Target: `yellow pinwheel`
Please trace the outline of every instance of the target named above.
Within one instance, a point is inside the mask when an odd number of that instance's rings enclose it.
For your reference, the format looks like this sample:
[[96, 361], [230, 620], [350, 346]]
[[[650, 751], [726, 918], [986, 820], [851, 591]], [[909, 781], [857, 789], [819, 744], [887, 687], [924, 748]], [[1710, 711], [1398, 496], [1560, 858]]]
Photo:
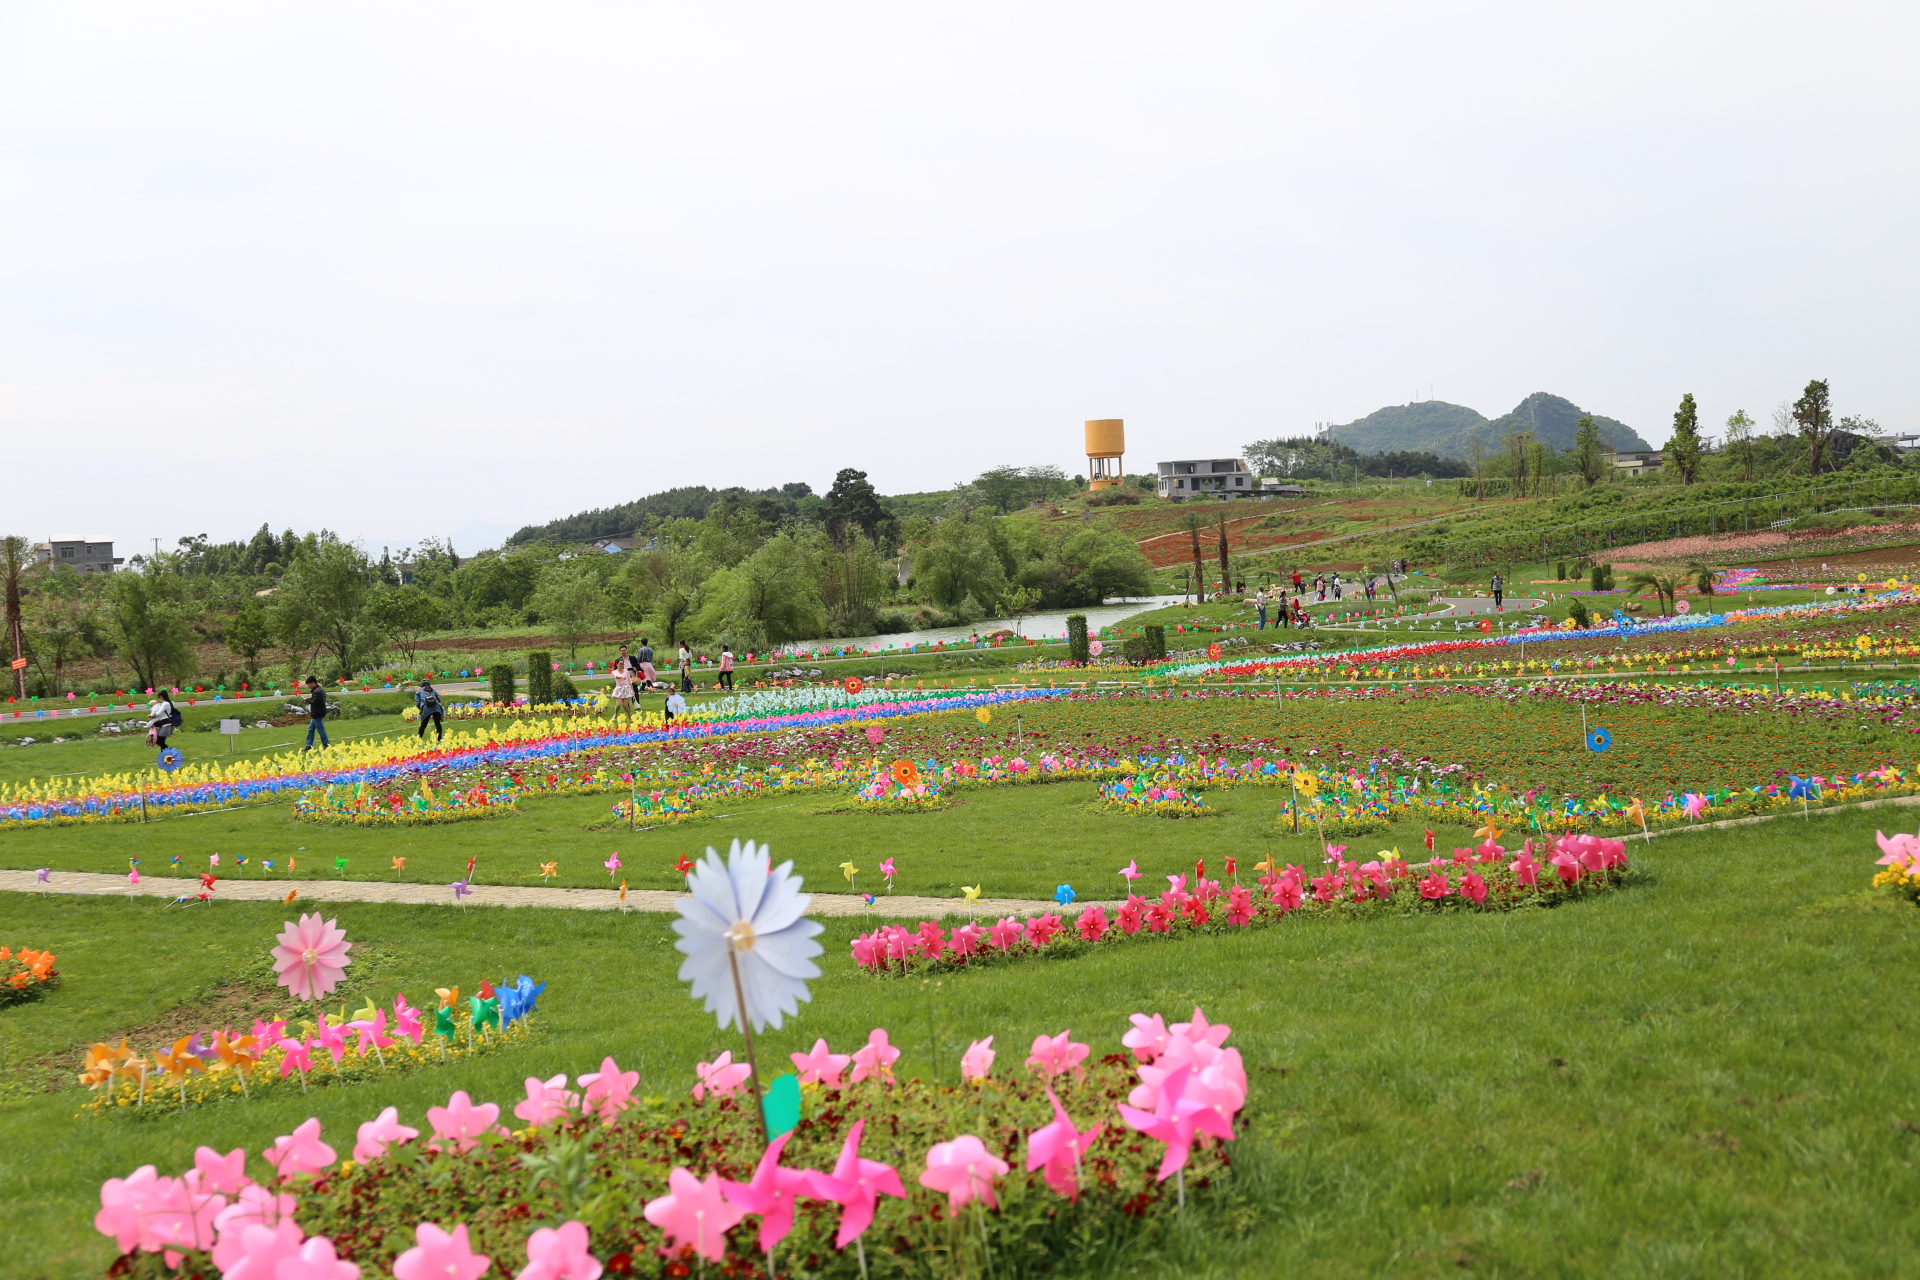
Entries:
[[1315, 798], [1319, 789], [1319, 783], [1313, 776], [1302, 770], [1296, 770], [1294, 777], [1294, 785], [1301, 795], [1309, 799]]
[[981, 707], [976, 710], [975, 717], [979, 723], [984, 725], [990, 723], [992, 717], [991, 710], [986, 707]]
[[852, 885], [854, 881], [854, 877], [858, 874], [858, 870], [851, 861], [844, 861], [838, 866], [845, 879]]
[[103, 1042], [97, 1042], [87, 1047], [82, 1071], [78, 1076], [78, 1082], [94, 1090], [109, 1082], [117, 1072], [118, 1056], [114, 1050]]
[[451, 988], [436, 988], [435, 993], [440, 998], [442, 1007], [449, 1008], [457, 1008], [460, 995], [460, 988], [456, 986]]
[[981, 894], [981, 886], [962, 886], [964, 898], [964, 904], [970, 907], [977, 905]]

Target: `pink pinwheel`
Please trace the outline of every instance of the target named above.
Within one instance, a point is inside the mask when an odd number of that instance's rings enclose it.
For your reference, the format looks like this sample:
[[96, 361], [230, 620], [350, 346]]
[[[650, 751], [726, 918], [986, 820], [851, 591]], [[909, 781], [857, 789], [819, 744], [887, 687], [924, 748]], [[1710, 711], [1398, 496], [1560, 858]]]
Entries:
[[1098, 942], [1111, 927], [1103, 910], [1099, 905], [1091, 905], [1085, 909], [1076, 922], [1077, 931], [1083, 940], [1091, 942]]
[[1129, 1016], [1133, 1028], [1122, 1036], [1122, 1045], [1131, 1050], [1140, 1063], [1152, 1063], [1166, 1051], [1170, 1036], [1162, 1015], [1156, 1014], [1150, 1018], [1144, 1014], [1137, 1013]]
[[919, 1184], [948, 1195], [950, 1216], [956, 1216], [960, 1208], [977, 1197], [989, 1208], [997, 1207], [993, 1186], [995, 1180], [1009, 1172], [1009, 1165], [988, 1152], [979, 1138], [970, 1134], [964, 1134], [949, 1142], [936, 1144], [926, 1156], [927, 1169], [918, 1177]]
[[1166, 877], [1169, 883], [1170, 891], [1175, 894], [1185, 894], [1188, 878], [1183, 874], [1173, 874]]
[[346, 1023], [345, 1027], [356, 1032], [358, 1052], [363, 1055], [372, 1047], [376, 1052], [393, 1046], [395, 1041], [385, 1034], [387, 1017], [385, 1009], [377, 1009], [373, 1020], [359, 1019]]
[[341, 1024], [329, 1024], [325, 1012], [320, 1012], [316, 1018], [316, 1033], [311, 1043], [313, 1047], [326, 1049], [333, 1058], [336, 1066], [343, 1064], [349, 1054], [345, 1032], [346, 1028]]
[[223, 1156], [211, 1147], [201, 1146], [195, 1151], [195, 1167], [182, 1177], [191, 1192], [236, 1195], [252, 1182], [245, 1171], [246, 1155], [244, 1148], [235, 1148]]
[[993, 945], [1003, 951], [1008, 950], [1020, 940], [1022, 933], [1021, 923], [1015, 917], [1007, 916], [986, 930]]
[[291, 1134], [276, 1137], [273, 1147], [262, 1152], [267, 1162], [276, 1169], [282, 1182], [288, 1181], [297, 1175], [324, 1172], [336, 1159], [335, 1150], [321, 1140], [321, 1122], [316, 1118], [309, 1118]]
[[815, 1171], [787, 1169], [779, 1164], [780, 1157], [792, 1131], [775, 1138], [765, 1149], [750, 1183], [724, 1182], [725, 1194], [730, 1202], [762, 1218], [758, 1242], [763, 1251], [770, 1253], [792, 1230], [795, 1200], [799, 1197], [815, 1198], [815, 1182], [821, 1175]]
[[409, 1142], [418, 1136], [419, 1130], [399, 1124], [397, 1107], [387, 1106], [374, 1121], [363, 1122], [359, 1127], [353, 1157], [356, 1162], [365, 1164], [380, 1158], [391, 1144]]
[[282, 1038], [286, 1025], [285, 1020], [264, 1021], [257, 1018], [250, 1033], [257, 1043], [263, 1047], [272, 1046]]
[[622, 1110], [636, 1104], [633, 1096], [639, 1081], [639, 1071], [621, 1072], [613, 1058], [609, 1056], [604, 1059], [600, 1071], [581, 1075], [576, 1080], [583, 1091], [584, 1110], [600, 1115], [610, 1125]]
[[1300, 882], [1295, 880], [1281, 879], [1274, 883], [1270, 892], [1270, 901], [1279, 908], [1283, 914], [1297, 909], [1302, 905], [1304, 894]]
[[825, 1038], [819, 1038], [809, 1054], [790, 1053], [790, 1059], [799, 1074], [798, 1083], [802, 1085], [815, 1084], [835, 1090], [843, 1085], [842, 1076], [852, 1059], [852, 1055], [831, 1053]]
[[1686, 814], [1692, 819], [1698, 819], [1704, 812], [1707, 806], [1707, 797], [1701, 794], [1689, 792], [1685, 794], [1683, 807]]
[[393, 1273], [397, 1280], [475, 1280], [491, 1266], [489, 1256], [474, 1254], [470, 1248], [467, 1225], [459, 1224], [449, 1233], [432, 1223], [421, 1222], [416, 1229], [416, 1246], [400, 1254], [393, 1263]]
[[329, 994], [340, 982], [351, 959], [348, 953], [352, 945], [334, 921], [323, 921], [317, 912], [300, 916], [298, 923], [288, 922], [277, 939], [280, 944], [271, 950], [280, 985], [287, 987], [295, 998], [304, 1001], [317, 1001]]
[[1024, 932], [1025, 940], [1031, 945], [1037, 948], [1046, 947], [1061, 926], [1061, 918], [1055, 913], [1046, 913], [1029, 919]]
[[926, 921], [921, 923], [917, 931], [921, 952], [927, 959], [938, 960], [946, 945], [943, 931], [939, 925], [932, 921]]
[[455, 1153], [464, 1153], [478, 1144], [478, 1139], [496, 1127], [500, 1109], [497, 1103], [474, 1104], [464, 1089], [453, 1092], [446, 1107], [429, 1107], [427, 1115], [436, 1139], [428, 1144], [429, 1150], [440, 1151], [446, 1149], [442, 1143], [451, 1143]]
[[1555, 852], [1550, 860], [1560, 878], [1570, 882], [1577, 881], [1582, 871], [1582, 866], [1579, 857], [1570, 851], [1564, 849]]
[[871, 1031], [868, 1043], [852, 1055], [853, 1070], [850, 1079], [851, 1083], [857, 1083], [874, 1076], [890, 1083], [893, 1079], [892, 1064], [900, 1057], [901, 1051], [890, 1045], [887, 1032], [883, 1029], [876, 1028]]
[[589, 1251], [589, 1228], [577, 1221], [567, 1221], [557, 1228], [536, 1229], [529, 1237], [526, 1244], [529, 1265], [518, 1273], [514, 1280], [597, 1280], [603, 1273], [603, 1266]]
[[122, 1253], [130, 1252], [137, 1246], [154, 1252], [161, 1245], [149, 1236], [148, 1218], [170, 1203], [177, 1193], [175, 1179], [159, 1177], [154, 1166], [146, 1164], [124, 1179], [110, 1177], [100, 1188], [101, 1209], [95, 1214], [94, 1223], [97, 1232], [114, 1238]]
[[896, 873], [893, 859], [890, 857], [881, 861], [878, 868], [879, 873], [887, 880], [889, 891], [892, 887], [891, 882]]
[[1231, 1026], [1227, 1024], [1210, 1022], [1201, 1008], [1196, 1006], [1190, 1022], [1172, 1024], [1169, 1035], [1169, 1049], [1173, 1040], [1181, 1040], [1195, 1046], [1206, 1045], [1217, 1049], [1223, 1046], [1231, 1034]]
[[844, 1248], [863, 1234], [874, 1218], [878, 1195], [885, 1194], [904, 1199], [906, 1193], [896, 1169], [882, 1162], [864, 1159], [857, 1154], [866, 1123], [863, 1119], [856, 1122], [849, 1131], [833, 1173], [815, 1175], [813, 1197], [841, 1204], [843, 1213], [835, 1239], [836, 1248]]
[[1132, 881], [1140, 877], [1141, 873], [1137, 870], [1137, 860], [1132, 860], [1117, 873], [1126, 879], [1130, 888]]
[[1485, 902], [1488, 890], [1484, 880], [1479, 874], [1470, 871], [1465, 873], [1459, 891], [1461, 895], [1466, 897], [1477, 905]]
[[1029, 1068], [1041, 1071], [1049, 1082], [1064, 1071], [1073, 1070], [1078, 1075], [1085, 1074], [1081, 1065], [1089, 1055], [1091, 1049], [1085, 1044], [1070, 1042], [1070, 1032], [1064, 1031], [1055, 1037], [1037, 1036], [1033, 1043], [1031, 1053], [1025, 1064]]
[[618, 853], [614, 851], [608, 859], [603, 861], [603, 866], [607, 869], [611, 880], [621, 866], [623, 865]]
[[1148, 906], [1145, 913], [1146, 927], [1151, 932], [1163, 933], [1169, 932], [1174, 918], [1173, 910], [1164, 902], [1157, 902]]
[[856, 935], [850, 943], [851, 957], [855, 963], [866, 968], [877, 968], [885, 961], [885, 951], [883, 942], [879, 933]]
[[1914, 874], [1912, 868], [1920, 862], [1920, 835], [1910, 835], [1899, 833], [1889, 836], [1876, 830], [1876, 841], [1883, 855], [1875, 864], [1891, 867], [1903, 874]]
[[965, 925], [956, 926], [951, 932], [949, 944], [955, 955], [964, 958], [978, 950], [980, 940], [985, 934], [985, 930], [972, 922]]
[[1523, 853], [1522, 857], [1511, 863], [1510, 868], [1518, 884], [1537, 888], [1538, 866], [1529, 853]]
[[283, 1038], [278, 1043], [284, 1054], [281, 1061], [279, 1074], [283, 1078], [290, 1073], [297, 1070], [304, 1075], [312, 1070], [312, 1050], [317, 1046], [301, 1039], [291, 1038]]
[[645, 1219], [664, 1230], [669, 1247], [688, 1246], [705, 1259], [717, 1263], [725, 1260], [725, 1233], [745, 1217], [745, 1211], [728, 1200], [724, 1193], [724, 1183], [716, 1173], [709, 1173], [703, 1182], [684, 1168], [675, 1166], [669, 1173], [669, 1193], [647, 1203], [644, 1208]]
[[1419, 881], [1419, 888], [1422, 897], [1428, 899], [1438, 899], [1451, 895], [1455, 892], [1445, 872], [1436, 871]]
[[251, 1226], [274, 1227], [293, 1218], [296, 1205], [295, 1196], [251, 1184], [241, 1190], [236, 1199], [218, 1213], [214, 1225], [220, 1236], [214, 1248], [214, 1263], [224, 1270], [229, 1264], [222, 1251], [237, 1252], [245, 1228]]
[[703, 1100], [709, 1092], [717, 1098], [730, 1094], [746, 1082], [752, 1069], [745, 1063], [733, 1064], [730, 1051], [723, 1051], [712, 1063], [700, 1063], [696, 1065], [697, 1082], [690, 1091], [697, 1101]]
[[1250, 892], [1243, 886], [1236, 883], [1229, 892], [1226, 919], [1229, 924], [1238, 927], [1244, 927], [1254, 919], [1255, 911]]
[[1126, 937], [1136, 935], [1143, 926], [1146, 905], [1145, 900], [1130, 894], [1128, 898], [1116, 912], [1115, 923]]
[[561, 1073], [543, 1082], [536, 1077], [527, 1077], [525, 1081], [526, 1099], [513, 1107], [515, 1116], [531, 1126], [540, 1127], [570, 1116], [580, 1105], [580, 1095], [566, 1089], [566, 1075]]
[[421, 1011], [409, 1005], [403, 993], [397, 993], [394, 1002], [393, 1026], [396, 1035], [409, 1040], [418, 1046], [425, 1036], [422, 1024]]
[[231, 1231], [223, 1231], [214, 1251], [215, 1262], [225, 1280], [275, 1280], [281, 1263], [299, 1259], [303, 1235], [300, 1227], [288, 1217], [271, 1226], [250, 1222]]
[[991, 1035], [982, 1040], [972, 1042], [962, 1057], [960, 1069], [963, 1080], [969, 1083], [981, 1083], [989, 1077], [996, 1054], [992, 1046], [995, 1037]]
[[1184, 1096], [1192, 1071], [1188, 1066], [1171, 1072], [1160, 1084], [1158, 1106], [1150, 1113], [1125, 1104], [1118, 1105], [1122, 1117], [1131, 1128], [1165, 1143], [1167, 1149], [1156, 1179], [1163, 1181], [1184, 1167], [1195, 1132], [1205, 1132], [1224, 1139], [1232, 1139], [1231, 1124], [1214, 1106]]
[[294, 1256], [281, 1258], [276, 1262], [272, 1280], [357, 1280], [361, 1269], [355, 1264], [338, 1258], [332, 1241], [325, 1236], [313, 1236], [304, 1241]]
[[1055, 1094], [1048, 1088], [1047, 1095], [1054, 1109], [1055, 1121], [1030, 1133], [1028, 1141], [1027, 1172], [1044, 1169], [1047, 1184], [1062, 1196], [1077, 1201], [1082, 1158], [1104, 1129], [1104, 1124], [1097, 1124], [1085, 1132], [1078, 1131]]

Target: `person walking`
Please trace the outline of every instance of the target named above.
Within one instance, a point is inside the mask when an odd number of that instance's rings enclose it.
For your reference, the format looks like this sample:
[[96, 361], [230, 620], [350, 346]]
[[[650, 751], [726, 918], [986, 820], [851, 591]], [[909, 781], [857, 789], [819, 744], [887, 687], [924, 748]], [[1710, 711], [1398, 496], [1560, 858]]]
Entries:
[[1269, 597], [1264, 587], [1256, 594], [1255, 601], [1257, 616], [1257, 630], [1263, 631], [1267, 628], [1269, 603]]
[[1298, 596], [1302, 593], [1303, 587], [1303, 579], [1298, 567], [1291, 571], [1291, 582], [1294, 596]]
[[443, 721], [444, 710], [439, 696], [428, 678], [423, 678], [414, 695], [419, 718], [418, 738], [423, 739], [425, 730], [430, 719], [436, 731], [436, 742], [444, 740]]
[[183, 717], [165, 689], [160, 689], [155, 701], [150, 704], [148, 726], [148, 743], [163, 750], [167, 747], [169, 738], [183, 721]]
[[678, 654], [679, 687], [682, 693], [691, 692], [693, 688], [692, 671], [694, 655], [687, 641], [683, 640], [679, 643]]
[[735, 657], [729, 645], [723, 644], [719, 664], [719, 686], [728, 691], [734, 691], [734, 671]]
[[324, 689], [317, 676], [309, 676], [310, 691], [308, 700], [310, 720], [304, 750], [312, 750], [314, 735], [318, 733], [323, 748], [330, 747], [325, 721], [328, 711], [328, 705]]
[[640, 676], [639, 691], [650, 689], [655, 681], [654, 654], [647, 637], [640, 638], [640, 647], [635, 655], [635, 660], [639, 668]]
[[1331, 574], [1331, 589], [1332, 595], [1335, 600], [1340, 600], [1343, 596], [1343, 591], [1341, 579], [1338, 572]]
[[1492, 575], [1490, 584], [1496, 610], [1503, 609], [1504, 583], [1503, 577], [1499, 571], [1495, 570]]

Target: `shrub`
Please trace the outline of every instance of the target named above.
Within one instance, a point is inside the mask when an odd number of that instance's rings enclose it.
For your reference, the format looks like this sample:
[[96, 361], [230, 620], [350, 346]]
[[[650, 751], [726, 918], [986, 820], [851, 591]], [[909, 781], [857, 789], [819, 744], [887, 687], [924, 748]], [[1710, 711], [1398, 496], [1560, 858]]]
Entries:
[[886, 609], [878, 612], [874, 619], [874, 629], [877, 634], [881, 635], [906, 633], [917, 629], [915, 619], [903, 609]]
[[490, 686], [490, 700], [496, 703], [511, 703], [516, 696], [514, 667], [509, 663], [500, 663], [487, 668], [487, 674]]
[[1590, 574], [1591, 589], [1596, 591], [1612, 590], [1614, 583], [1611, 565], [1594, 564], [1591, 569]]
[[1133, 665], [1141, 665], [1153, 658], [1152, 644], [1145, 635], [1137, 635], [1126, 639], [1122, 647], [1122, 654], [1126, 661]]
[[1074, 614], [1067, 617], [1069, 653], [1068, 660], [1076, 664], [1085, 664], [1090, 658], [1087, 621], [1083, 614]]
[[1575, 597], [1569, 604], [1569, 615], [1579, 629], [1587, 629], [1591, 624], [1591, 613], [1586, 603]]
[[554, 700], [552, 662], [551, 654], [546, 651], [531, 651], [526, 654], [528, 664], [527, 691], [530, 702], [536, 705], [548, 704]]
[[1163, 660], [1167, 655], [1165, 627], [1161, 625], [1147, 625], [1142, 627], [1142, 637], [1148, 641], [1150, 648], [1148, 656], [1150, 660]]
[[567, 674], [563, 672], [553, 674], [551, 685], [551, 699], [556, 700], [573, 699], [581, 696], [578, 688]]

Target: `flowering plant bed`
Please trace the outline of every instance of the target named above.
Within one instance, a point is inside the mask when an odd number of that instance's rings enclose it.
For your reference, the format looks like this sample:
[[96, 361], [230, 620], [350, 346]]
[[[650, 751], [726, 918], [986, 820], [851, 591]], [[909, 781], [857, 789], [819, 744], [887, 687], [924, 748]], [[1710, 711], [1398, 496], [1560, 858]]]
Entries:
[[478, 784], [467, 789], [437, 792], [424, 779], [410, 795], [362, 783], [301, 792], [292, 811], [297, 820], [333, 825], [368, 826], [417, 826], [491, 818], [515, 808], [516, 797], [510, 792], [492, 794]]
[[1246, 1096], [1246, 1074], [1226, 1028], [1196, 1013], [1188, 1024], [1135, 1014], [1124, 1053], [1096, 1059], [1067, 1033], [1036, 1038], [1025, 1072], [993, 1072], [992, 1037], [968, 1048], [955, 1085], [895, 1080], [886, 1032], [877, 1029], [858, 1054], [797, 1053], [799, 1109], [789, 1129], [767, 1143], [735, 1070], [715, 1064], [689, 1098], [636, 1097], [639, 1075], [608, 1059], [568, 1090], [566, 1076], [530, 1080], [511, 1113], [527, 1127], [510, 1132], [499, 1123], [503, 1107], [458, 1094], [428, 1111], [429, 1139], [390, 1108], [360, 1126], [351, 1161], [341, 1162], [314, 1119], [263, 1152], [274, 1176], [265, 1187], [247, 1177], [245, 1153], [200, 1149], [184, 1177], [162, 1177], [150, 1166], [103, 1185], [96, 1226], [123, 1249], [116, 1276], [274, 1275], [283, 1257], [351, 1261], [364, 1277], [476, 1277], [491, 1259], [492, 1274], [546, 1277], [730, 1275], [946, 1277], [990, 1271], [1039, 1276], [1074, 1265], [1089, 1248], [1111, 1248], [1154, 1232], [1190, 1190], [1202, 1192], [1230, 1168], [1226, 1148]]
[[1191, 790], [1177, 787], [1161, 777], [1147, 778], [1128, 776], [1103, 786], [1100, 792], [1101, 800], [1109, 808], [1133, 815], [1175, 818], [1210, 816], [1202, 796]]
[[56, 957], [50, 952], [23, 947], [15, 949], [0, 945], [0, 1007], [36, 998], [48, 989], [61, 985], [61, 978], [55, 966]]
[[[1493, 912], [1555, 905], [1622, 886], [1628, 873], [1625, 841], [1570, 834], [1550, 844], [1527, 840], [1516, 858], [1492, 840], [1417, 864], [1384, 850], [1365, 863], [1345, 858], [1345, 846], [1330, 846], [1324, 875], [1309, 878], [1299, 865], [1276, 869], [1263, 862], [1257, 889], [1206, 879], [1203, 863], [1192, 876], [1169, 876], [1170, 887], [1153, 899], [1131, 893], [1112, 914], [1102, 904], [1089, 905], [1070, 921], [1053, 912], [1021, 920], [1010, 916], [986, 927], [970, 921], [947, 931], [934, 921], [922, 921], [915, 931], [893, 924], [853, 938], [849, 951], [855, 964], [869, 973], [899, 976], [1046, 955], [1065, 959], [1133, 941], [1272, 926], [1299, 912], [1310, 915], [1459, 910]], [[1233, 858], [1228, 860], [1228, 875], [1237, 871]]]
[[613, 817], [617, 822], [654, 824], [683, 822], [696, 817], [697, 813], [690, 803], [683, 797], [665, 791], [655, 791], [642, 794], [635, 794], [628, 800], [617, 802], [611, 806]]
[[1897, 833], [1891, 837], [1875, 832], [1882, 855], [1877, 864], [1883, 868], [1873, 878], [1872, 885], [1877, 890], [1888, 893], [1920, 907], [1920, 836]]

